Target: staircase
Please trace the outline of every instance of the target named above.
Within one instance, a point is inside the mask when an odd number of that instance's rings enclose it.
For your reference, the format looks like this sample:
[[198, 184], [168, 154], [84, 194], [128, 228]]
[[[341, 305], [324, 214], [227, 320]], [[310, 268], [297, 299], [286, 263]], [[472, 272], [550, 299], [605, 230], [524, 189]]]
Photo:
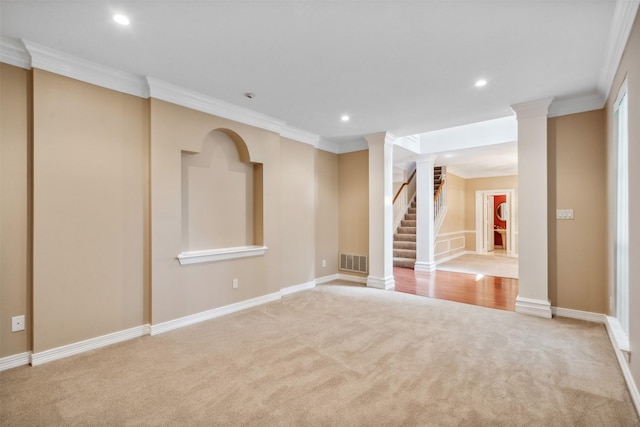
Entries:
[[393, 263], [394, 267], [400, 267], [413, 269], [416, 261], [416, 213], [417, 211], [415, 197], [409, 207], [394, 236], [393, 249]]
[[[403, 220], [402, 219], [394, 235], [393, 250], [393, 263], [394, 267], [408, 268], [413, 269], [416, 261], [416, 220], [417, 206], [415, 196], [408, 208]], [[439, 190], [442, 191], [440, 187], [444, 179], [444, 172], [443, 167], [434, 167], [434, 197], [437, 195]], [[440, 220], [443, 218], [435, 218]], [[438, 216], [438, 211], [435, 215]]]

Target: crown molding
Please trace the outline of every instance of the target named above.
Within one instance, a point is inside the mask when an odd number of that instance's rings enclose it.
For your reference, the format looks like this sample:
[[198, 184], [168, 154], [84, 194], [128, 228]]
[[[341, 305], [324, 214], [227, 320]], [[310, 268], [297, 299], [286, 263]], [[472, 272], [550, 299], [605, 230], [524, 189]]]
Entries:
[[611, 87], [621, 60], [640, 4], [640, 0], [617, 0], [612, 21], [607, 48], [602, 68], [598, 82], [598, 90], [604, 99], [608, 99], [611, 89]]
[[36, 43], [0, 36], [0, 61], [12, 65], [27, 69], [36, 68], [106, 88], [143, 98], [151, 97], [249, 125], [276, 133], [283, 137], [314, 146], [316, 148], [338, 154], [340, 150], [339, 143], [323, 140], [319, 135], [287, 125], [284, 121], [195, 92], [152, 77], [145, 77], [112, 68], [76, 57], [71, 55]]
[[553, 117], [561, 116], [595, 110], [603, 108], [605, 103], [605, 98], [599, 93], [593, 93], [593, 94], [577, 96], [568, 98], [561, 98], [555, 99], [550, 106], [548, 116]]
[[318, 143], [316, 147], [318, 149], [332, 153], [336, 154], [340, 154], [340, 146], [338, 143], [331, 141], [326, 140], [321, 138]]
[[152, 77], [147, 76], [146, 79], [148, 84], [150, 97], [173, 103], [182, 106], [231, 120], [246, 124], [270, 131], [280, 134], [285, 126], [285, 122], [277, 120], [273, 118], [245, 108], [240, 107], [199, 93]]
[[22, 40], [31, 56], [31, 67], [40, 69], [113, 90], [143, 98], [148, 98], [147, 87], [143, 78], [139, 76], [79, 58], [29, 41]]
[[0, 62], [26, 69], [31, 69], [31, 58], [24, 45], [21, 41], [9, 38], [4, 36], [0, 36]]
[[279, 134], [283, 137], [307, 144], [311, 145], [317, 148], [319, 144], [321, 139], [318, 135], [284, 124]]

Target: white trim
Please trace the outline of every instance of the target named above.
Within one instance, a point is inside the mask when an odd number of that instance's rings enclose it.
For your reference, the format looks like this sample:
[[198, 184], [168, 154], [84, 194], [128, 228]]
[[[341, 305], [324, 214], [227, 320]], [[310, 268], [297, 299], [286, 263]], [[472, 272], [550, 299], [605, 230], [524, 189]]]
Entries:
[[581, 320], [589, 321], [597, 323], [605, 323], [605, 315], [598, 313], [584, 311], [552, 306], [551, 309], [554, 316], [576, 319]]
[[148, 89], [143, 77], [82, 59], [29, 41], [22, 40], [31, 56], [31, 68], [37, 68], [82, 81], [106, 88], [143, 98], [148, 98]]
[[281, 296], [285, 296], [288, 295], [302, 291], [311, 289], [315, 287], [316, 286], [316, 282], [314, 279], [313, 281], [307, 282], [302, 284], [290, 286], [289, 287], [281, 288], [280, 291]]
[[629, 37], [640, 2], [639, 0], [617, 0], [612, 20], [606, 54], [598, 81], [598, 89], [606, 100], [609, 96], [615, 75], [617, 71]]
[[453, 235], [461, 234], [466, 233], [475, 233], [475, 230], [464, 230], [460, 231], [454, 232], [441, 233], [437, 234], [436, 239], [440, 237], [445, 237]]
[[338, 274], [338, 279], [341, 280], [353, 282], [362, 284], [366, 284], [367, 282], [367, 278], [365, 277], [346, 274]]
[[36, 366], [48, 362], [100, 348], [113, 344], [150, 334], [149, 333], [149, 325], [142, 325], [136, 327], [85, 340], [78, 342], [33, 354], [31, 356], [31, 365]]
[[414, 271], [421, 272], [432, 272], [436, 270], [436, 262], [430, 262], [416, 261], [415, 265], [414, 266]]
[[630, 357], [630, 351], [620, 348], [616, 335], [616, 327], [615, 323], [616, 319], [609, 316], [605, 316], [605, 325], [612, 345], [625, 380], [634, 405], [638, 414], [640, 414], [640, 393], [632, 375], [627, 358]]
[[331, 275], [325, 276], [318, 278], [316, 278], [315, 281], [316, 285], [317, 285], [330, 282], [335, 280], [339, 280], [340, 279], [339, 274], [335, 274]]
[[160, 323], [151, 326], [151, 334], [152, 336], [201, 322], [261, 305], [281, 299], [281, 292], [276, 292], [270, 294], [239, 302], [209, 310]]
[[280, 133], [285, 125], [285, 122], [273, 118], [205, 95], [178, 86], [152, 77], [147, 76], [146, 78], [149, 89], [149, 96], [158, 99], [217, 116], [243, 123], [273, 132]]
[[31, 360], [31, 352], [29, 351], [27, 352], [21, 353], [0, 358], [0, 372], [6, 370], [21, 366], [28, 365]]
[[561, 99], [555, 99], [549, 107], [548, 117], [555, 117], [578, 113], [600, 109], [604, 107], [606, 100], [601, 94], [597, 93], [594, 94], [584, 95]]
[[21, 41], [12, 39], [4, 36], [0, 36], [0, 62], [26, 69], [31, 69], [31, 58], [25, 48], [23, 43]]
[[609, 330], [612, 335], [612, 339], [615, 339], [616, 345], [621, 351], [629, 353], [630, 351], [630, 346], [629, 339], [617, 318], [610, 316], [605, 316], [605, 322], [607, 325], [608, 332]]
[[240, 247], [224, 248], [182, 252], [176, 256], [181, 265], [187, 265], [200, 263], [211, 262], [264, 255], [268, 248], [265, 246], [242, 246]]
[[437, 265], [451, 260], [461, 256], [463, 255], [472, 254], [476, 254], [476, 252], [474, 251], [462, 251], [452, 255], [439, 259], [435, 261], [436, 266], [437, 268]]
[[395, 286], [395, 279], [393, 275], [386, 277], [378, 277], [368, 276], [366, 280], [366, 286], [369, 287], [386, 290], [393, 289]]
[[317, 147], [319, 144], [321, 139], [318, 135], [299, 129], [287, 125], [283, 125], [280, 131], [280, 135], [284, 138], [286, 138], [300, 142]]
[[542, 300], [523, 297], [518, 295], [516, 299], [515, 310], [518, 314], [519, 313], [536, 316], [546, 318], [552, 318], [552, 313], [551, 306], [548, 300]]

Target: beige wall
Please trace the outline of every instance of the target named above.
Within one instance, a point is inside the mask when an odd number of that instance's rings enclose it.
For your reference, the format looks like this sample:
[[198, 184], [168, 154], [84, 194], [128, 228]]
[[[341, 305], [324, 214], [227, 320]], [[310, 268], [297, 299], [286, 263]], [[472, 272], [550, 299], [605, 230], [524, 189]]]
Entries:
[[254, 177], [252, 164], [242, 162], [235, 142], [227, 135], [218, 131], [213, 131], [205, 139], [200, 153], [183, 152], [181, 173], [182, 193], [182, 249], [188, 251], [254, 245]]
[[147, 211], [148, 194], [147, 179], [148, 149], [148, 101], [36, 69], [33, 73], [34, 124], [33, 177], [34, 216], [33, 257], [33, 351], [37, 352], [141, 325], [146, 323], [148, 282]]
[[369, 209], [368, 192], [368, 150], [338, 155], [339, 194], [339, 253], [369, 255], [369, 228], [368, 213]]
[[[151, 209], [152, 227], [152, 325], [279, 291], [281, 287], [281, 253], [283, 246], [281, 237], [281, 170], [280, 138], [277, 134], [151, 98], [151, 177], [152, 199]], [[269, 248], [264, 256], [180, 266], [176, 258], [182, 248], [181, 203], [181, 151], [200, 152], [205, 139], [213, 130], [221, 130], [237, 136], [247, 148], [250, 162], [262, 163], [262, 177], [264, 245]], [[232, 279], [239, 279], [239, 289], [232, 289]], [[307, 242], [312, 248], [314, 242]]]
[[[338, 201], [339, 193], [338, 170], [338, 155], [320, 150], [315, 150], [315, 181], [316, 199], [315, 222], [315, 267], [316, 277], [324, 277], [338, 273], [338, 236], [339, 230]], [[326, 266], [322, 266], [322, 260], [326, 260]]]
[[[517, 249], [518, 223], [517, 225], [518, 209], [518, 176], [502, 176], [500, 177], [477, 178], [465, 180], [465, 230], [476, 230], [476, 191], [515, 189], [515, 195], [513, 204], [516, 232], [516, 241], [513, 246]], [[466, 233], [466, 250], [471, 251], [476, 251], [476, 242], [475, 233]]]
[[[145, 100], [39, 70], [29, 71], [2, 64], [0, 80], [2, 93], [1, 128], [2, 238], [0, 342], [0, 358], [32, 350], [36, 353], [149, 323], [155, 324], [268, 294], [321, 277], [337, 273], [339, 230], [339, 157], [270, 132], [154, 99]], [[242, 215], [236, 213], [245, 232], [241, 242], [203, 240], [189, 243], [183, 233], [199, 224], [192, 217], [184, 218], [203, 206], [188, 205], [183, 212], [183, 153], [200, 153], [204, 147], [209, 153], [207, 176], [186, 175], [195, 192], [208, 189], [211, 181], [227, 189], [213, 198], [232, 209], [243, 203]], [[176, 258], [181, 251], [262, 242], [269, 248], [265, 256], [181, 266]], [[27, 315], [26, 332], [9, 333], [12, 315]], [[29, 212], [33, 210], [33, 296], [31, 302], [30, 220]], [[364, 181], [356, 174], [354, 191], [367, 187], [365, 151], [363, 171]], [[211, 167], [244, 176], [244, 180], [221, 178]], [[208, 240], [222, 235], [205, 227]], [[231, 289], [234, 278], [239, 279], [239, 289]], [[205, 203], [203, 208], [214, 209], [216, 203]], [[33, 197], [29, 172], [33, 169]], [[33, 145], [33, 166], [28, 162]], [[190, 233], [193, 238], [203, 227]]]
[[[614, 282], [614, 265], [615, 209], [615, 189], [616, 163], [614, 129], [615, 122], [613, 105], [623, 81], [626, 76], [628, 82], [629, 140], [629, 245], [630, 268], [629, 273], [630, 288], [629, 301], [629, 322], [630, 326], [629, 337], [630, 346], [632, 353], [636, 352], [640, 346], [640, 263], [636, 261], [640, 259], [640, 224], [637, 220], [640, 216], [640, 147], [640, 14], [637, 14], [628, 42], [611, 88], [609, 98], [606, 103], [607, 139], [608, 166], [607, 171], [608, 193], [608, 243], [607, 247], [608, 275], [608, 296], [615, 299]], [[631, 355], [630, 369], [636, 385], [640, 387], [640, 357]]]
[[[30, 211], [29, 207], [31, 194], [29, 174], [30, 139], [29, 122], [31, 107], [30, 89], [31, 85], [31, 72], [23, 69], [0, 63], [0, 357], [23, 353], [31, 349], [30, 288], [31, 273], [30, 258]], [[26, 331], [11, 333], [11, 317], [19, 315], [26, 315]]]
[[[548, 119], [548, 150], [549, 246], [549, 296], [552, 306], [602, 313], [607, 312], [606, 271], [606, 206], [605, 202], [606, 184], [605, 110], [597, 110], [584, 113]], [[556, 209], [574, 209], [575, 220], [555, 220]]]
[[315, 230], [316, 224], [315, 217], [316, 213], [315, 174], [314, 169], [315, 149], [311, 146], [282, 138], [280, 150], [281, 166], [281, 195], [282, 259], [281, 265], [282, 272], [281, 287], [285, 287], [297, 285], [311, 281], [315, 278]]

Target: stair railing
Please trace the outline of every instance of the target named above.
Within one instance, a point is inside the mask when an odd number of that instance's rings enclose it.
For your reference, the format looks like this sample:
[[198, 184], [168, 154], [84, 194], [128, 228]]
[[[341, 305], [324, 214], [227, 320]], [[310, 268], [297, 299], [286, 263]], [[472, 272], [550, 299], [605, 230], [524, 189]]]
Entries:
[[443, 173], [440, 184], [434, 195], [434, 229], [436, 236], [444, 219], [445, 214], [447, 209], [446, 196], [446, 177]]
[[416, 170], [414, 169], [408, 180], [403, 183], [396, 193], [393, 199], [394, 219], [394, 224], [393, 228], [395, 231], [400, 224], [406, 212], [410, 202], [412, 201], [415, 194], [415, 183], [414, 178], [416, 174]]

